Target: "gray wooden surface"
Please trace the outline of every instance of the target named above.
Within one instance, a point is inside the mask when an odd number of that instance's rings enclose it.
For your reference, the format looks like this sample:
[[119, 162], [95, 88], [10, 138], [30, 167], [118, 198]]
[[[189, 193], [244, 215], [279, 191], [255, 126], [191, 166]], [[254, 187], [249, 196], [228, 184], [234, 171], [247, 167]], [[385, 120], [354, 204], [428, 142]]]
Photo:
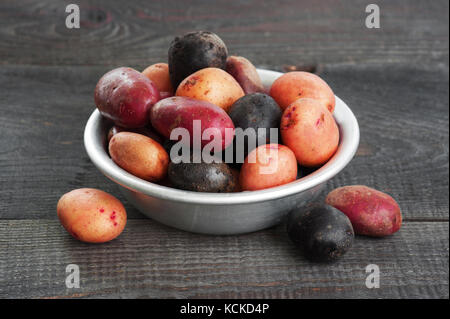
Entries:
[[[257, 1], [126, 1], [80, 1], [82, 22], [80, 30], [69, 30], [64, 27], [66, 1], [0, 1], [0, 297], [59, 298], [69, 297], [282, 298], [448, 298], [449, 264], [448, 248], [449, 186], [448, 152], [449, 148], [449, 80], [448, 1], [378, 1], [381, 11], [381, 29], [367, 29], [364, 25], [366, 1]], [[93, 109], [93, 89], [98, 78], [110, 68], [127, 65], [141, 69], [150, 64], [166, 60], [167, 47], [174, 36], [194, 29], [207, 29], [218, 33], [227, 44], [230, 52], [248, 57], [259, 67], [282, 71], [313, 67], [356, 114], [361, 128], [361, 143], [357, 155], [347, 168], [328, 183], [328, 190], [347, 184], [365, 184], [389, 193], [400, 202], [405, 222], [400, 232], [386, 239], [357, 238], [351, 251], [337, 263], [329, 265], [308, 263], [285, 237], [284, 225], [247, 235], [222, 237], [196, 235], [172, 229], [145, 218], [122, 197], [115, 185], [100, 174], [88, 159], [82, 144], [82, 134], [86, 121]], [[55, 209], [58, 198], [67, 191], [80, 187], [95, 187], [109, 192], [124, 201], [130, 219], [124, 233], [115, 241], [101, 245], [87, 245], [72, 239], [58, 223]], [[65, 285], [65, 266], [71, 263], [79, 264], [81, 272], [81, 288], [68, 290]], [[381, 288], [367, 290], [365, 267], [369, 264], [380, 265]]]

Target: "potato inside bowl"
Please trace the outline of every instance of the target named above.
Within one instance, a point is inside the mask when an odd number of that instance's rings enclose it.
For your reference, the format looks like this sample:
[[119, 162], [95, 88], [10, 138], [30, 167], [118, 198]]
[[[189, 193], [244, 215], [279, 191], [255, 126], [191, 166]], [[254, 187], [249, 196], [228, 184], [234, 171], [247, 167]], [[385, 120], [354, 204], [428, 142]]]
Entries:
[[[88, 155], [96, 167], [105, 175], [118, 184], [120, 189], [130, 203], [147, 216], [169, 226], [188, 231], [207, 234], [240, 234], [259, 230], [273, 226], [280, 222], [287, 213], [295, 207], [304, 205], [314, 200], [320, 192], [326, 182], [340, 172], [352, 159], [358, 147], [359, 141], [359, 128], [356, 118], [348, 106], [336, 96], [336, 105], [333, 115], [339, 127], [340, 139], [337, 151], [327, 163], [312, 173], [291, 183], [273, 188], [257, 191], [233, 193], [202, 193], [187, 191], [171, 188], [146, 181], [134, 176], [122, 169], [113, 162], [106, 151], [106, 135], [109, 128], [107, 120], [103, 119], [99, 112], [95, 110], [90, 117], [86, 125], [84, 135], [84, 143]], [[273, 71], [258, 69], [259, 74], [265, 87], [270, 87], [271, 83], [283, 73]]]

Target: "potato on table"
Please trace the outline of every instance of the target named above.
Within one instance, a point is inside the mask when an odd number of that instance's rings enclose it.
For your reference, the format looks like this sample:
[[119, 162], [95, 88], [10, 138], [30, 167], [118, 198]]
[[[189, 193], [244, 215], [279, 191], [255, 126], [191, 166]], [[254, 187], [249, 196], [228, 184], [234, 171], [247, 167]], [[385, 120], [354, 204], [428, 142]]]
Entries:
[[113, 196], [103, 191], [89, 188], [83, 188], [74, 190], [63, 195], [58, 202], [57, 207], [57, 214], [60, 221], [64, 228], [75, 238], [81, 241], [92, 243], [101, 243], [109, 241], [120, 235], [126, 224], [127, 217], [125, 208], [120, 201]]
[[396, 232], [401, 228], [402, 218], [400, 208], [396, 201], [389, 195], [369, 187], [361, 185], [355, 185], [351, 186], [346, 186], [338, 188], [329, 193], [326, 199], [326, 203], [338, 209], [347, 215], [352, 223], [356, 234], [378, 237], [386, 236]]

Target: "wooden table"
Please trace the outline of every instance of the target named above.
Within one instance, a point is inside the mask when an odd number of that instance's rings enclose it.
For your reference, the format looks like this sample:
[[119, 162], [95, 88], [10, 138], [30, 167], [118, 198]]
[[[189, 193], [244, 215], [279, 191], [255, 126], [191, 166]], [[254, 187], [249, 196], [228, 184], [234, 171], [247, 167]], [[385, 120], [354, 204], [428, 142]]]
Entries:
[[[65, 28], [65, 1], [0, 1], [0, 298], [124, 297], [136, 298], [449, 298], [449, 164], [449, 66], [448, 1], [377, 1], [381, 12], [381, 29], [365, 28], [365, 8], [369, 1], [256, 1], [80, 1], [81, 29]], [[166, 61], [168, 45], [174, 36], [196, 29], [210, 30], [220, 35], [228, 46], [230, 53], [247, 57], [259, 67], [282, 71], [306, 68], [317, 72], [352, 109], [358, 118], [361, 130], [361, 143], [356, 156], [346, 169], [328, 183], [328, 191], [342, 185], [363, 184], [388, 192], [400, 203], [405, 221], [399, 233], [384, 239], [356, 238], [353, 249], [338, 262], [324, 265], [307, 262], [288, 239], [283, 226], [240, 236], [204, 236], [172, 229], [146, 218], [124, 200], [116, 185], [103, 176], [88, 159], [83, 146], [83, 127], [94, 108], [93, 89], [100, 76], [113, 67], [129, 66], [141, 69], [153, 63]], [[65, 232], [57, 220], [55, 206], [61, 194], [80, 187], [100, 188], [116, 196], [125, 203], [129, 218], [125, 232], [117, 239], [107, 244], [89, 245], [76, 241]], [[65, 288], [67, 264], [80, 265], [81, 288]], [[365, 284], [367, 264], [378, 264], [381, 277], [379, 289], [368, 289]]]

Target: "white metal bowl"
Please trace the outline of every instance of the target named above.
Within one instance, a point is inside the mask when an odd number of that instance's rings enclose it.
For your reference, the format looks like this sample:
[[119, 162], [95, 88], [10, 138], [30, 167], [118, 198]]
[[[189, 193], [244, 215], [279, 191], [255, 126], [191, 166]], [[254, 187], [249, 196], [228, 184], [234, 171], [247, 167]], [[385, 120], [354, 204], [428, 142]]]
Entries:
[[[359, 141], [359, 128], [356, 118], [348, 106], [336, 96], [336, 103], [334, 117], [339, 127], [340, 133], [340, 142], [336, 153], [324, 166], [310, 174], [291, 183], [273, 188], [258, 191], [234, 193], [204, 193], [187, 191], [171, 188], [146, 181], [130, 174], [115, 164], [108, 155], [106, 148], [107, 121], [103, 119], [97, 109], [93, 112], [86, 125], [84, 135], [84, 143], [88, 155], [96, 167], [105, 175], [119, 185], [122, 192], [131, 204], [147, 216], [164, 224], [184, 230], [198, 233], [211, 234], [240, 234], [259, 230], [273, 226], [280, 222], [289, 211], [296, 207], [304, 205], [314, 200], [320, 192], [326, 182], [340, 172], [352, 159], [358, 147]], [[269, 87], [275, 79], [283, 74], [279, 72], [257, 69], [265, 87]]]

